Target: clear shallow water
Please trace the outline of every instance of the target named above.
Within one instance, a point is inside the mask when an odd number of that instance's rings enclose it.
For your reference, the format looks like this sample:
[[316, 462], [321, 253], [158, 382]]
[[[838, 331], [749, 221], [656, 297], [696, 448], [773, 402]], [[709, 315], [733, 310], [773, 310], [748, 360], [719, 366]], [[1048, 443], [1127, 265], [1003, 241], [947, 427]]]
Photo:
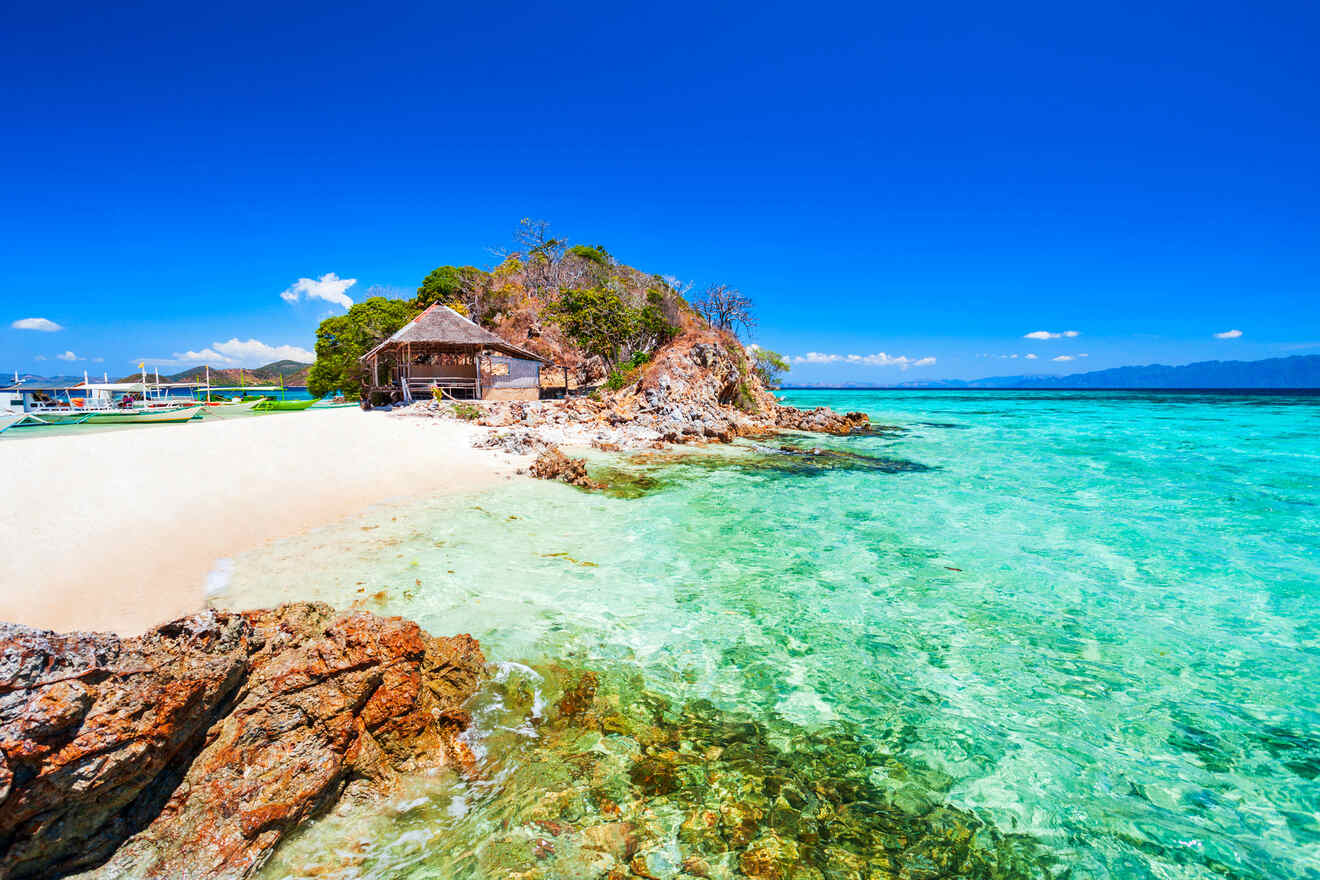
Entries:
[[[477, 712], [492, 782], [426, 781], [395, 809], [328, 818], [279, 856], [266, 877], [303, 876], [337, 867], [343, 877], [505, 876], [522, 857], [547, 876], [587, 876], [570, 843], [549, 856], [535, 844], [547, 783], [548, 752], [597, 754], [607, 782], [611, 749], [648, 754], [645, 735], [630, 728], [607, 736], [548, 725], [545, 705], [573, 679], [562, 667], [599, 670], [611, 699], [623, 707], [665, 698], [680, 743], [710, 743], [699, 718], [674, 707], [699, 705], [757, 725], [746, 746], [761, 765], [781, 754], [828, 753], [828, 765], [798, 761], [804, 772], [829, 774], [852, 761], [869, 782], [865, 798], [920, 817], [933, 803], [1031, 843], [1047, 858], [967, 875], [1106, 877], [1320, 877], [1320, 397], [1106, 392], [793, 392], [789, 403], [861, 410], [904, 431], [873, 436], [805, 439], [805, 445], [878, 458], [881, 463], [746, 453], [642, 465], [662, 486], [635, 499], [588, 494], [560, 485], [520, 480], [492, 492], [392, 508], [238, 557], [221, 604], [245, 606], [312, 598], [408, 615], [436, 633], [472, 631], [493, 661], [511, 663]], [[635, 781], [614, 799], [670, 847], [668, 861], [652, 852], [652, 871], [673, 876], [689, 847], [679, 828], [705, 793], [651, 790]], [[577, 826], [608, 818], [599, 783], [572, 812]], [[750, 870], [745, 852], [711, 864], [715, 876]], [[849, 876], [817, 859], [807, 876]]]

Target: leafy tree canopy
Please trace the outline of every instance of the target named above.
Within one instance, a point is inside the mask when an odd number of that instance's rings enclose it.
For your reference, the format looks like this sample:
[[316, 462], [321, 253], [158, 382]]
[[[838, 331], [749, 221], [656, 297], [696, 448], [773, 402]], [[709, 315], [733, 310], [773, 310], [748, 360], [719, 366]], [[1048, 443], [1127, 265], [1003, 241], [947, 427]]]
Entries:
[[489, 275], [476, 267], [444, 265], [437, 268], [427, 275], [418, 289], [413, 305], [418, 311], [422, 310], [437, 302], [452, 307], [464, 304], [470, 297], [474, 289], [484, 287]]
[[594, 263], [602, 267], [610, 267], [613, 258], [603, 246], [575, 245], [567, 249], [568, 254]]
[[638, 353], [648, 353], [677, 334], [679, 329], [666, 320], [660, 295], [648, 294], [646, 304], [639, 308], [628, 305], [616, 291], [607, 286], [565, 289], [546, 308], [547, 315], [563, 327], [566, 334], [588, 353], [602, 357], [609, 365], [616, 365]]
[[373, 296], [352, 306], [346, 314], [329, 318], [321, 322], [317, 330], [316, 361], [308, 375], [308, 391], [316, 397], [340, 390], [348, 397], [356, 398], [366, 373], [359, 359], [369, 350], [409, 322], [418, 312], [410, 301]]
[[764, 385], [768, 388], [778, 387], [784, 375], [792, 369], [789, 363], [780, 353], [759, 347], [754, 347], [754, 362], [753, 367]]

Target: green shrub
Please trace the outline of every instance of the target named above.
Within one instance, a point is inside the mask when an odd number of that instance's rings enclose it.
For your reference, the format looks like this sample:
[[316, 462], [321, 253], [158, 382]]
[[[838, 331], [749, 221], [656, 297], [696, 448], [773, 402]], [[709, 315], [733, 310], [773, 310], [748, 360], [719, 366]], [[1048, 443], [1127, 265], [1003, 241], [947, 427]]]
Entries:
[[457, 403], [453, 405], [453, 412], [456, 417], [468, 421], [472, 421], [478, 418], [481, 413], [481, 409], [474, 404], [464, 403]]
[[744, 382], [739, 382], [735, 389], [733, 401], [734, 406], [746, 413], [753, 414], [759, 412], [759, 407], [748, 385]]

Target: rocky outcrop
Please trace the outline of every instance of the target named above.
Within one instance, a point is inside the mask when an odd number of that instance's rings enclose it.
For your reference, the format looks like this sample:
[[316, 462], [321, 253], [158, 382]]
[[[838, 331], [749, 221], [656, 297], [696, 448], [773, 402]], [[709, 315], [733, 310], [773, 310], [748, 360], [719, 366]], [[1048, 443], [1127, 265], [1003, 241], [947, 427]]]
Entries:
[[529, 468], [530, 475], [540, 479], [557, 480], [583, 488], [601, 488], [587, 476], [586, 459], [574, 459], [567, 456], [556, 447], [550, 447], [541, 453]]
[[59, 634], [0, 623], [0, 878], [51, 878], [103, 865], [97, 877], [238, 878], [251, 876], [292, 828], [331, 805], [353, 779], [380, 786], [399, 771], [446, 765], [464, 769], [473, 761], [458, 737], [469, 721], [463, 706], [476, 687], [484, 662], [477, 642], [468, 636], [433, 638], [412, 622], [360, 612], [339, 614], [322, 604], [298, 604], [240, 614], [210, 611], [167, 624], [135, 639], [103, 634]]
[[[659, 350], [652, 361], [634, 370], [623, 386], [614, 390], [600, 389], [590, 397], [520, 402], [494, 402], [481, 405], [473, 421], [482, 427], [515, 429], [497, 439], [479, 439], [476, 444], [522, 454], [537, 452], [536, 443], [524, 442], [527, 436], [539, 437], [544, 444], [632, 449], [701, 442], [729, 442], [740, 436], [760, 436], [783, 430], [851, 434], [869, 429], [869, 417], [860, 411], [840, 414], [822, 406], [808, 411], [781, 404], [764, 386], [751, 364], [752, 356], [732, 335], [706, 330], [690, 330]], [[398, 411], [399, 416], [452, 418], [453, 409], [433, 401], [424, 401]]]
[[775, 425], [782, 429], [842, 435], [856, 434], [869, 429], [871, 425], [869, 416], [861, 412], [849, 412], [841, 414], [826, 407], [819, 407], [809, 410], [780, 405], [776, 405], [772, 411]]
[[612, 408], [625, 417], [652, 428], [667, 442], [685, 442], [704, 439], [726, 442], [738, 436], [763, 434], [777, 429], [848, 434], [864, 429], [870, 421], [864, 413], [839, 414], [823, 406], [809, 411], [782, 405], [763, 385], [750, 363], [751, 357], [731, 335], [709, 332], [688, 334], [660, 352], [635, 385], [612, 397]]

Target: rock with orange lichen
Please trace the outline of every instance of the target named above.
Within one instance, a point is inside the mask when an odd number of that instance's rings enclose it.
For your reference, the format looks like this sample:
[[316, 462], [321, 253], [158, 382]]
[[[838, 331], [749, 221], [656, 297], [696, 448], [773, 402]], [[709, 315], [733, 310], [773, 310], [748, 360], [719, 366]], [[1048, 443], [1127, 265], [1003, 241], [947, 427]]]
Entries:
[[290, 829], [329, 806], [354, 778], [381, 784], [397, 773], [444, 765], [467, 769], [473, 759], [458, 738], [469, 721], [463, 706], [476, 688], [485, 660], [472, 637], [433, 638], [412, 622], [363, 612], [339, 613], [322, 604], [295, 604], [245, 614], [207, 611], [126, 640], [106, 634], [58, 634], [0, 623], [0, 876], [7, 878], [57, 877], [99, 866], [102, 877], [235, 878], [251, 876]]

